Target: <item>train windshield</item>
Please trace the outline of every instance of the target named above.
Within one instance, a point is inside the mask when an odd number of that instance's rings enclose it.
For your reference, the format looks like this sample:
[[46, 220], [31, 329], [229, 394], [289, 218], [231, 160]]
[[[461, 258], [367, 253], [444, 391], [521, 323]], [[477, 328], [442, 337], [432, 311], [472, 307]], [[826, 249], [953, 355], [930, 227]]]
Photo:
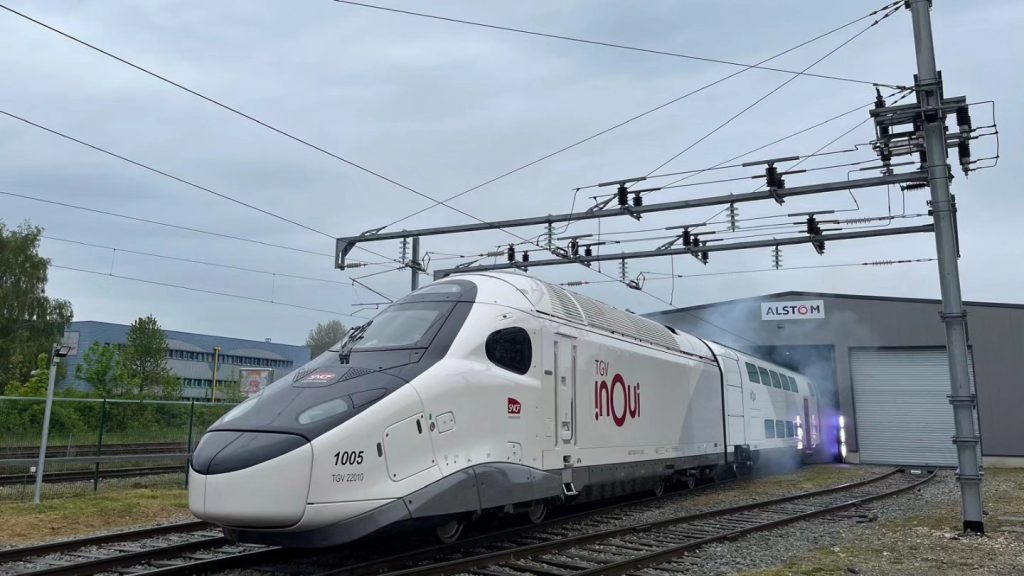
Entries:
[[426, 347], [454, 305], [446, 302], [411, 302], [394, 304], [374, 318], [361, 332], [352, 336], [346, 344], [356, 351], [371, 349], [421, 348]]

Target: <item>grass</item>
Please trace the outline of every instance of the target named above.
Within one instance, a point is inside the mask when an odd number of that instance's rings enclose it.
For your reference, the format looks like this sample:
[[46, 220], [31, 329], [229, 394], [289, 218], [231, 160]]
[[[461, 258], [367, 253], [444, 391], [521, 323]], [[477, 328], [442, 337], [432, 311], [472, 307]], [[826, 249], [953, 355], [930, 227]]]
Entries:
[[71, 537], [90, 535], [98, 532], [173, 521], [182, 521], [191, 517], [187, 504], [187, 491], [180, 486], [180, 481], [164, 485], [155, 484], [144, 487], [129, 485], [120, 490], [108, 490], [93, 494], [60, 499], [45, 500], [39, 505], [28, 503], [0, 503], [0, 516], [4, 521], [4, 527], [0, 534], [0, 545], [23, 545]]

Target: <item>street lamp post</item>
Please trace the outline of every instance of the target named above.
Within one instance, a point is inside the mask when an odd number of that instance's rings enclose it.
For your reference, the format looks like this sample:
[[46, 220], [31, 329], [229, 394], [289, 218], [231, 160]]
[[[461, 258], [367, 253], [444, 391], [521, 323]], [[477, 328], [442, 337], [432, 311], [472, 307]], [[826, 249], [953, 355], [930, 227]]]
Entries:
[[34, 503], [39, 504], [41, 500], [41, 491], [42, 487], [46, 452], [54, 393], [57, 366], [61, 358], [67, 357], [71, 350], [71, 346], [65, 345], [55, 345], [52, 351], [49, 369], [48, 383], [43, 423], [36, 474], [36, 479], [34, 495]]
[[211, 402], [215, 402], [215, 395], [217, 382], [218, 370], [219, 354], [221, 349], [218, 345], [213, 348], [214, 352], [213, 363], [213, 371], [211, 391]]

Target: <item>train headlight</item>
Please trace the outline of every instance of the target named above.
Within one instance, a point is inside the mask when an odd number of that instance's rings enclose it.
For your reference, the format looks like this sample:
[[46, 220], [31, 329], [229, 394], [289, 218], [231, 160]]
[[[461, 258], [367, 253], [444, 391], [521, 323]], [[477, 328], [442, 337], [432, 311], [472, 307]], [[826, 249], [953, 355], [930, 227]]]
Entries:
[[839, 438], [840, 444], [841, 444], [845, 445], [846, 439], [845, 429], [844, 428], [840, 428], [839, 433]]

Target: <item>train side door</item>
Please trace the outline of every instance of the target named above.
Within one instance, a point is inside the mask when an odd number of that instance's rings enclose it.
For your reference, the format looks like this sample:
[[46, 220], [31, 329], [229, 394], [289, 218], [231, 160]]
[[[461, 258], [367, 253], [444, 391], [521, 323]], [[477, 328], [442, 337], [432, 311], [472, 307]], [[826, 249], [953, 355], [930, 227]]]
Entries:
[[563, 447], [576, 445], [575, 401], [577, 352], [577, 344], [575, 339], [562, 334], [556, 333], [553, 339], [553, 349], [555, 392], [555, 398], [556, 446]]
[[725, 400], [725, 410], [728, 435], [726, 442], [728, 446], [747, 444], [744, 407], [744, 396], [739, 364], [737, 360], [720, 356], [724, 382]]

